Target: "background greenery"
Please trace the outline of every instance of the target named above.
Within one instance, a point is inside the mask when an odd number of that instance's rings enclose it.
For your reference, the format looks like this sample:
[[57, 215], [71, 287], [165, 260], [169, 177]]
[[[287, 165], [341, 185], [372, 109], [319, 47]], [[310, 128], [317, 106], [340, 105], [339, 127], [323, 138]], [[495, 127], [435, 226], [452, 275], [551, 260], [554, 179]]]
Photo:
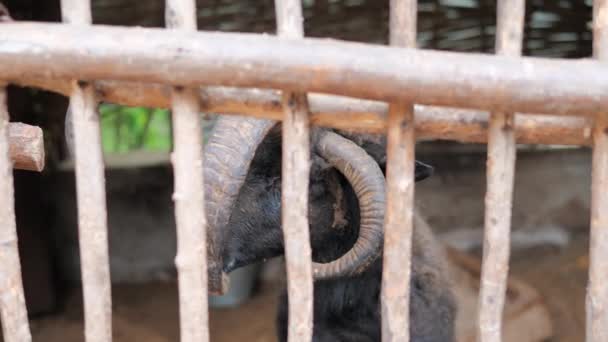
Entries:
[[139, 107], [128, 107], [111, 104], [102, 104], [100, 107], [103, 151], [107, 153], [124, 153], [135, 150], [143, 150], [163, 152], [167, 152], [171, 150], [171, 122], [169, 110], [163, 109], [158, 109]]
[[[165, 109], [138, 107], [130, 107], [112, 104], [101, 104], [99, 109], [101, 118], [102, 141], [104, 153], [125, 153], [137, 150], [141, 150], [157, 152], [170, 152], [172, 148], [172, 137], [171, 114], [169, 110]], [[206, 142], [217, 116], [210, 114], [202, 114], [202, 129], [204, 144]]]

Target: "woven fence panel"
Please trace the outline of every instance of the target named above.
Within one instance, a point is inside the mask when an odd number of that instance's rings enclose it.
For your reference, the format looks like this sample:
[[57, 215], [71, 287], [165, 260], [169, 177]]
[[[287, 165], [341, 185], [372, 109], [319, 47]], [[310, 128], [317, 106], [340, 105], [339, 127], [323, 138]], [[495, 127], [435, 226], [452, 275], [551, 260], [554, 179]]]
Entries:
[[[456, 51], [493, 53], [496, 18], [496, 1], [492, 0], [419, 0], [418, 37], [418, 47]], [[591, 56], [591, 39], [590, 24], [592, 13], [590, 2], [583, 0], [529, 0], [526, 5], [526, 19], [523, 49], [524, 55], [573, 58]], [[388, 35], [388, 1], [368, 0], [304, 0], [305, 34], [311, 37], [330, 37], [353, 41], [368, 42], [386, 44]], [[275, 33], [275, 16], [273, 0], [198, 0], [198, 29], [240, 32]], [[163, 26], [164, 0], [95, 0], [93, 4], [94, 22], [115, 25]]]

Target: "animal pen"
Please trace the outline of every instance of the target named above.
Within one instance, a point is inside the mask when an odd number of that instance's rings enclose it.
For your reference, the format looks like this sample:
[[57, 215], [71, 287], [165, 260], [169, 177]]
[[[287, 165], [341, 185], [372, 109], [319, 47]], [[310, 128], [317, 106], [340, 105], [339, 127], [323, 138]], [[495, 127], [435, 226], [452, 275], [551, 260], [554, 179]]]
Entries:
[[[596, 60], [568, 60], [522, 57], [525, 0], [498, 0], [495, 56], [416, 49], [417, 2], [413, 0], [390, 0], [390, 46], [304, 38], [302, 4], [296, 0], [276, 0], [277, 37], [255, 34], [196, 32], [195, 0], [167, 0], [166, 5], [166, 29], [111, 27], [92, 24], [89, 0], [62, 0], [63, 24], [15, 22], [0, 8], [0, 81], [49, 89], [70, 96], [76, 165], [86, 342], [111, 342], [111, 302], [103, 164], [97, 109], [98, 101], [169, 108], [173, 109], [175, 193], [177, 227], [181, 341], [209, 341], [207, 293], [223, 293], [227, 287], [218, 250], [229, 208], [205, 213], [205, 198], [215, 194], [204, 191], [204, 178], [215, 176], [202, 167], [207, 162], [218, 168], [230, 168], [237, 158], [229, 154], [222, 160], [204, 160], [200, 111], [244, 116], [283, 122], [283, 215], [289, 296], [289, 341], [310, 341], [312, 332], [312, 277], [337, 265], [311, 263], [307, 207], [310, 125], [387, 135], [387, 192], [383, 242], [372, 235], [359, 237], [384, 246], [384, 266], [382, 284], [382, 341], [408, 341], [411, 242], [414, 189], [414, 146], [417, 138], [438, 138], [446, 140], [487, 143], [487, 191], [485, 199], [485, 234], [478, 321], [478, 341], [500, 341], [508, 270], [510, 229], [516, 143], [581, 145], [593, 147], [590, 262], [586, 326], [586, 341], [608, 341], [608, 102], [608, 68], [603, 64], [608, 57], [608, 0], [593, 1], [593, 52]], [[8, 122], [6, 91], [0, 90], [0, 308], [4, 339], [9, 342], [31, 340], [22, 286], [14, 214], [12, 168], [40, 171], [45, 165], [41, 131], [36, 127]], [[219, 191], [233, 197], [238, 189], [229, 183]], [[246, 153], [253, 153], [256, 146], [245, 146]], [[254, 133], [233, 131], [235, 137]]]

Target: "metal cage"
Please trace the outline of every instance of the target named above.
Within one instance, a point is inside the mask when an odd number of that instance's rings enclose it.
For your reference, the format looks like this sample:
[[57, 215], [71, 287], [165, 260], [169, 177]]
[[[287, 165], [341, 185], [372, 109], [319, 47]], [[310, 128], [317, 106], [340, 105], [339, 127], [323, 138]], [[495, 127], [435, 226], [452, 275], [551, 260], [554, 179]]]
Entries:
[[[289, 341], [311, 341], [312, 331], [312, 265], [308, 235], [307, 208], [309, 126], [315, 125], [388, 135], [388, 163], [382, 296], [383, 341], [408, 341], [411, 242], [414, 187], [413, 179], [415, 138], [426, 137], [488, 144], [485, 237], [478, 320], [479, 341], [501, 341], [501, 323], [509, 261], [509, 242], [516, 143], [585, 145], [593, 147], [591, 244], [587, 313], [587, 341], [608, 341], [608, 186], [608, 69], [602, 61], [608, 57], [608, 0], [594, 0], [593, 49], [595, 60], [567, 60], [521, 57], [525, 6], [524, 0], [498, 0], [495, 56], [416, 49], [417, 2], [413, 0], [390, 0], [390, 46], [304, 38], [302, 4], [297, 0], [276, 0], [277, 37], [253, 34], [196, 32], [195, 0], [166, 0], [167, 29], [113, 27], [92, 25], [89, 0], [62, 0], [63, 24], [17, 23], [0, 14], [0, 79], [4, 82], [46, 88], [70, 96], [75, 144], [86, 342], [111, 341], [111, 303], [103, 165], [96, 108], [98, 101], [173, 108], [175, 147], [173, 157], [178, 245], [181, 341], [208, 341], [207, 292], [219, 293], [223, 288], [216, 232], [206, 233], [202, 148], [199, 110], [284, 121], [283, 203], [284, 229], [289, 287]], [[0, 309], [5, 341], [31, 341], [21, 279], [13, 205], [12, 162], [18, 167], [41, 170], [40, 131], [32, 127], [29, 135], [16, 135], [17, 126], [8, 124], [5, 88], [0, 89]], [[38, 147], [23, 152], [26, 142]]]

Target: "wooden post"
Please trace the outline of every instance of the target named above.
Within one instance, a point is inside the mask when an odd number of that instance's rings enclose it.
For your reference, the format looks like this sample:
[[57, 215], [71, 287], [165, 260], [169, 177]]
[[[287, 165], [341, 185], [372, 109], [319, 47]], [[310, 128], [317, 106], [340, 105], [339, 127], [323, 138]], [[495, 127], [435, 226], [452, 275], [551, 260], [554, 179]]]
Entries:
[[28, 342], [32, 340], [30, 332], [21, 274], [21, 268], [18, 250], [14, 205], [13, 169], [9, 155], [9, 141], [8, 137], [9, 117], [6, 98], [6, 89], [0, 85], [0, 318], [2, 325], [3, 336], [5, 342]]
[[[488, 133], [487, 186], [485, 200], [485, 223], [482, 270], [478, 309], [478, 340], [482, 342], [500, 342], [502, 338], [502, 320], [509, 266], [511, 217], [515, 167], [516, 152], [514, 122], [514, 114], [506, 112], [496, 112], [491, 115]], [[496, 53], [501, 55], [512, 56], [520, 56], [522, 47], [525, 0], [501, 0], [498, 2], [497, 17]]]
[[[608, 340], [608, 229], [608, 111], [596, 112], [595, 125], [593, 132], [592, 183], [590, 251], [589, 283], [586, 302], [587, 319], [586, 324], [586, 342], [598, 342]], [[593, 37], [594, 57], [604, 62], [608, 59], [608, 0], [594, 0]]]
[[[78, 210], [79, 238], [85, 321], [85, 341], [90, 342], [108, 342], [112, 340], [111, 286], [109, 264], [106, 199], [104, 169], [98, 108], [98, 103], [95, 96], [95, 85], [90, 82], [73, 80], [71, 87], [70, 106], [72, 110], [72, 121], [75, 144], [74, 148]], [[62, 0], [61, 4], [63, 21], [73, 28], [91, 25], [90, 1], [85, 0]]]
[[[284, 232], [285, 250], [285, 255], [287, 267], [289, 304], [288, 313], [288, 342], [308, 342], [312, 340], [313, 315], [313, 284], [311, 251], [308, 220], [308, 193], [310, 162], [309, 113], [307, 97], [305, 93], [284, 92], [282, 96], [283, 116], [282, 135], [283, 139], [282, 162], [282, 227]], [[277, 32], [279, 36], [290, 38], [300, 38], [304, 36], [303, 27], [302, 6], [299, 0], [276, 0], [275, 4], [277, 23]]]
[[[173, 87], [171, 92], [172, 102], [174, 149], [172, 156], [175, 187], [174, 195], [178, 248], [176, 262], [179, 279], [180, 340], [184, 342], [197, 341], [204, 342], [209, 340], [208, 318], [207, 273], [207, 234], [204, 199], [202, 119], [199, 109], [199, 103], [196, 89], [180, 87]], [[166, 22], [168, 28], [186, 32], [196, 31], [196, 4], [194, 0], [167, 0], [166, 5]]]
[[[408, 342], [410, 338], [409, 309], [413, 221], [414, 191], [414, 169], [415, 139], [414, 108], [412, 103], [396, 102], [389, 105], [387, 140], [387, 207], [385, 221], [385, 230], [383, 267], [381, 297], [382, 301], [382, 340], [386, 342]], [[416, 48], [417, 0], [390, 0], [390, 43], [395, 46]]]

